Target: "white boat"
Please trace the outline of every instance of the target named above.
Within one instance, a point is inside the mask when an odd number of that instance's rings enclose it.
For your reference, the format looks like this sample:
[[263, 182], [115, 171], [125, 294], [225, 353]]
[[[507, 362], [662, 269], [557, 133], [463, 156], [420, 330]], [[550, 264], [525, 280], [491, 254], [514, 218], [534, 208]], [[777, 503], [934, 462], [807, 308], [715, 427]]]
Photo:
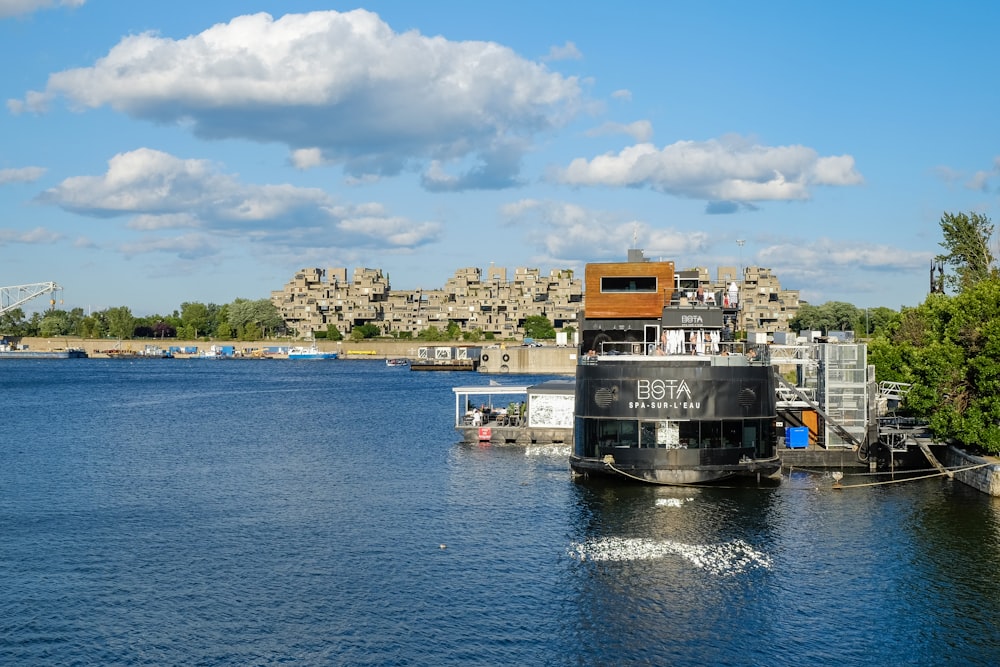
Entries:
[[387, 366], [408, 366], [410, 361], [406, 358], [388, 358], [385, 360]]
[[318, 349], [315, 344], [309, 347], [300, 346], [292, 347], [288, 353], [288, 359], [293, 360], [334, 360], [338, 358], [337, 352], [325, 352]]

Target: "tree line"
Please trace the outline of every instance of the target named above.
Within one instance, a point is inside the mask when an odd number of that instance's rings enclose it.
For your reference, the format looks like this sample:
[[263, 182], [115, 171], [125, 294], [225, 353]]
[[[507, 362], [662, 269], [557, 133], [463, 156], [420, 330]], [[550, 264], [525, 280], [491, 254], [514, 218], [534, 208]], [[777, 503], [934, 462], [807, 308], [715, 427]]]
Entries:
[[[75, 336], [92, 339], [106, 338], [127, 339], [173, 339], [190, 340], [205, 339], [251, 341], [294, 335], [295, 331], [288, 330], [279, 311], [269, 299], [254, 300], [238, 298], [231, 303], [223, 305], [194, 302], [182, 303], [180, 309], [168, 315], [134, 316], [128, 307], [122, 306], [85, 314], [81, 307], [69, 310], [53, 309], [26, 317], [22, 308], [12, 309], [0, 315], [0, 335], [12, 337], [36, 337]], [[458, 323], [450, 320], [444, 329], [432, 325], [414, 335], [409, 332], [397, 332], [390, 334], [393, 338], [421, 340], [431, 342], [459, 341], [472, 342], [495, 339], [494, 333], [477, 330], [462, 330]], [[555, 331], [551, 322], [544, 316], [529, 316], [524, 322], [525, 335], [539, 339], [555, 339]], [[382, 337], [382, 329], [371, 323], [353, 326], [349, 335], [353, 341]], [[339, 341], [345, 338], [336, 325], [331, 324], [326, 331], [315, 332], [315, 337]]]
[[169, 315], [135, 316], [127, 306], [114, 307], [86, 314], [81, 307], [68, 310], [53, 309], [26, 317], [22, 308], [12, 309], [0, 315], [0, 333], [7, 336], [25, 337], [77, 336], [85, 338], [108, 338], [131, 339], [135, 338], [195, 340], [201, 338], [250, 341], [286, 334], [284, 321], [276, 307], [267, 299], [254, 300], [238, 298], [231, 303], [223, 305], [186, 302]]

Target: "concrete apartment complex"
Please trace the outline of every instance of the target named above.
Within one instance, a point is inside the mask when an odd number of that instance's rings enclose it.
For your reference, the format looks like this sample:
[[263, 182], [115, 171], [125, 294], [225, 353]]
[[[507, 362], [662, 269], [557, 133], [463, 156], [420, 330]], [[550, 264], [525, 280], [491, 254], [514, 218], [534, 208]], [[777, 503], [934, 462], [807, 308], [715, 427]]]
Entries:
[[484, 278], [481, 268], [459, 269], [441, 290], [391, 290], [388, 278], [380, 269], [357, 268], [349, 282], [346, 268], [301, 269], [281, 291], [272, 292], [271, 301], [279, 310], [287, 326], [301, 337], [307, 337], [316, 331], [327, 331], [332, 324], [346, 338], [354, 327], [367, 324], [376, 325], [385, 336], [416, 335], [432, 326], [443, 331], [454, 321], [463, 332], [478, 331], [498, 339], [522, 339], [525, 318], [535, 315], [545, 316], [557, 329], [574, 324], [583, 298], [583, 281], [574, 278], [572, 270], [554, 270], [544, 277], [538, 269], [516, 268], [512, 280], [508, 280], [507, 269], [490, 266]]
[[[380, 269], [356, 268], [350, 281], [347, 268], [308, 268], [300, 270], [282, 290], [272, 292], [271, 301], [278, 308], [288, 327], [302, 337], [334, 327], [346, 338], [354, 327], [368, 324], [376, 326], [384, 336], [416, 336], [432, 325], [443, 332], [452, 321], [464, 332], [478, 331], [498, 339], [518, 340], [524, 337], [523, 323], [528, 316], [545, 316], [557, 330], [576, 325], [577, 313], [582, 309], [584, 291], [583, 280], [575, 278], [572, 269], [553, 270], [544, 277], [538, 269], [516, 268], [510, 281], [506, 268], [490, 266], [485, 273], [479, 268], [458, 269], [441, 290], [392, 290], [387, 275]], [[716, 280], [712, 281], [707, 269], [697, 268], [677, 272], [677, 280], [716, 291], [725, 291], [732, 282], [738, 283], [741, 307], [735, 329], [751, 334], [787, 331], [789, 322], [797, 313], [799, 306], [798, 290], [783, 290], [770, 268], [746, 267], [742, 281], [736, 280], [739, 271], [734, 267], [718, 267]]]

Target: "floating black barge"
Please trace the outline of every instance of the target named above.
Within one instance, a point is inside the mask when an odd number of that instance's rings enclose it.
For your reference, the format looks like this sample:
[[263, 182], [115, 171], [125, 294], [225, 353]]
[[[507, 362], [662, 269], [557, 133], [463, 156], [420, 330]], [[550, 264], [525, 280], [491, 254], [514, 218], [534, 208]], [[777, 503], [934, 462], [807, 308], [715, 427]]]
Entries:
[[770, 477], [779, 471], [775, 378], [767, 357], [767, 345], [749, 346], [732, 340], [730, 321], [735, 318], [737, 303], [727, 294], [686, 293], [675, 279], [673, 262], [645, 262], [640, 251], [632, 250], [629, 262], [587, 265], [585, 309], [580, 318], [581, 345], [576, 377], [574, 420], [574, 450], [569, 463], [574, 471], [584, 475], [609, 475], [660, 484], [700, 484], [739, 476]]

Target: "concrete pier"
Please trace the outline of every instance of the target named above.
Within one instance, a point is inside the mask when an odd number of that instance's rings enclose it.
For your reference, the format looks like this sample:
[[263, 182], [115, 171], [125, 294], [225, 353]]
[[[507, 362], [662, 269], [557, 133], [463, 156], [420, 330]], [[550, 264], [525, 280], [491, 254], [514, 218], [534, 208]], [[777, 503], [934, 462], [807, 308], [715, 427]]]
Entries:
[[950, 468], [958, 468], [967, 467], [971, 469], [958, 471], [953, 474], [955, 479], [991, 496], [1000, 497], [1000, 458], [975, 456], [954, 446], [947, 446], [944, 455], [944, 464]]

